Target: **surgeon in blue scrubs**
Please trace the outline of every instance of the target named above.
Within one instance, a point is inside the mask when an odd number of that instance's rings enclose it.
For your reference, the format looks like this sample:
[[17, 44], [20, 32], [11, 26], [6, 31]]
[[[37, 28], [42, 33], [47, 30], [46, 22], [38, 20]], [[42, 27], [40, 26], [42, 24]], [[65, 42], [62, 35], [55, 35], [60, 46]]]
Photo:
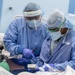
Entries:
[[4, 39], [4, 44], [7, 51], [9, 51], [11, 56], [13, 56], [17, 55], [17, 56], [21, 54], [22, 56], [22, 58], [15, 58], [11, 59], [12, 61], [19, 65], [24, 65], [25, 67], [26, 68], [27, 68], [27, 64], [36, 63], [37, 60], [40, 54], [41, 49], [43, 41], [49, 36], [50, 36], [50, 35], [47, 30], [46, 25], [47, 24], [42, 21], [42, 17], [43, 13], [42, 10], [38, 4], [34, 3], [30, 2], [32, 3], [27, 4], [27, 5], [24, 10], [23, 13], [23, 17], [14, 18], [16, 19], [12, 21], [9, 26], [5, 34]]
[[58, 71], [56, 70], [60, 71], [64, 71], [68, 65], [74, 69], [75, 69], [75, 31], [73, 30], [73, 26], [70, 22], [64, 15], [61, 11], [57, 10], [55, 11], [50, 15], [48, 21], [47, 19], [48, 26], [47, 26], [51, 35], [52, 39], [52, 40], [51, 42], [50, 37], [47, 37], [44, 42], [42, 48], [40, 56], [40, 58], [45, 64], [41, 67], [43, 71]]

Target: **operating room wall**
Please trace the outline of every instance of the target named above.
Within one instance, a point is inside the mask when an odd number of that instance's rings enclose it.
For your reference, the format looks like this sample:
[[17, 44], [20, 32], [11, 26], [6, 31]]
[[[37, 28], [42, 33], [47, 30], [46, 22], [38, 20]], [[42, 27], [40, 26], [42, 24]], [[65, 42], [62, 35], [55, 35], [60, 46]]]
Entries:
[[45, 18], [49, 18], [48, 17], [51, 13], [52, 11], [58, 8], [60, 10], [66, 14], [68, 13], [69, 4], [69, 0], [3, 0], [2, 10], [1, 19], [0, 32], [6, 32], [6, 30], [11, 21], [14, 19], [14, 16], [19, 14], [19, 15], [23, 14], [23, 10], [26, 5], [30, 2], [34, 2], [39, 4], [41, 7], [44, 13], [43, 17]]

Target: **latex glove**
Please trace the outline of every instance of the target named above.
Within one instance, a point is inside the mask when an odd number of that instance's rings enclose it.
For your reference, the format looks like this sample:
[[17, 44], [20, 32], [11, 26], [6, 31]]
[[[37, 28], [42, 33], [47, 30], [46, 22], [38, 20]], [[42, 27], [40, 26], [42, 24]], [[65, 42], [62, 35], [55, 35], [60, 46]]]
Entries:
[[23, 52], [23, 57], [27, 59], [32, 59], [34, 56], [32, 52], [32, 50], [28, 49], [24, 49]]

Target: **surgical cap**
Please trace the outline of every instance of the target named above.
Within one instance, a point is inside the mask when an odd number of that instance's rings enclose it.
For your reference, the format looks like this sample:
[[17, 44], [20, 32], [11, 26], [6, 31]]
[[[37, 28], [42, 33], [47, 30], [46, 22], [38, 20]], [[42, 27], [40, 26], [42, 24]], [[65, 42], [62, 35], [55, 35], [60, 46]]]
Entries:
[[48, 26], [48, 28], [57, 28], [55, 27], [59, 28], [61, 25], [61, 28], [67, 28], [71, 29], [73, 27], [71, 23], [70, 24], [69, 20], [67, 20], [62, 12], [58, 10], [55, 11], [51, 14], [47, 20]]
[[32, 2], [28, 4], [25, 8], [23, 12], [24, 12], [24, 16], [29, 17], [35, 16], [42, 15], [42, 11], [40, 6], [38, 4], [34, 3], [33, 3]]

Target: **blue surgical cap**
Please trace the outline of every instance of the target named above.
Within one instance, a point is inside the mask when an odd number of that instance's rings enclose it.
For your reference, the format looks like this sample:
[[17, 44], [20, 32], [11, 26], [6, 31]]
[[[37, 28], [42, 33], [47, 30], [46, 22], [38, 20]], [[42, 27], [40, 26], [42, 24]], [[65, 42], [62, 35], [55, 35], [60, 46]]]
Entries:
[[38, 4], [34, 3], [33, 4], [32, 2], [28, 4], [25, 8], [23, 12], [34, 11], [41, 10], [41, 8]]
[[68, 20], [66, 19], [65, 23], [63, 24], [61, 28], [65, 28], [72, 29], [73, 28], [73, 24]]
[[62, 12], [58, 10], [55, 11], [51, 14], [47, 20], [48, 26], [48, 28], [57, 28], [55, 27], [59, 28], [61, 25], [61, 28], [69, 28], [69, 29], [73, 28], [73, 26], [70, 22], [70, 21], [66, 19], [66, 18]]

